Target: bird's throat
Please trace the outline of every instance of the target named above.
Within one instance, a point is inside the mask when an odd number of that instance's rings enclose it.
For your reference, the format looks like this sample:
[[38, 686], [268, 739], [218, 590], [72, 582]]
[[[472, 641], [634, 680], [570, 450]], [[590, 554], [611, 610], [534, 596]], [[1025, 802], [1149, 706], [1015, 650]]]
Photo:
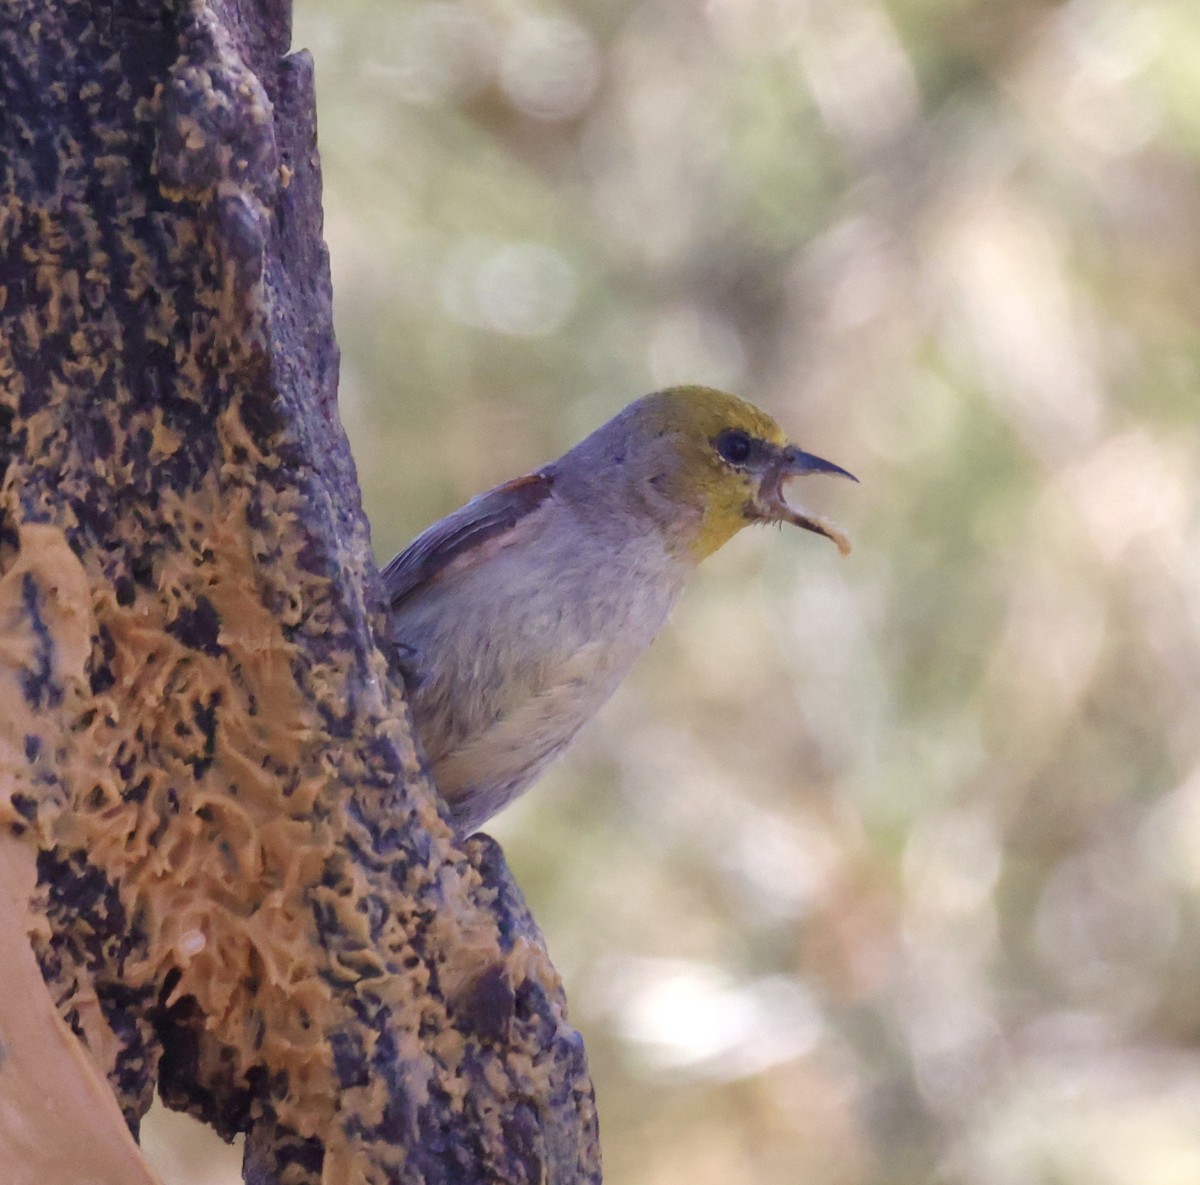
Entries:
[[689, 550], [697, 563], [707, 558], [721, 548], [748, 523], [743, 504], [740, 500], [736, 505], [728, 505], [722, 502], [710, 501], [701, 517], [698, 529], [691, 541]]

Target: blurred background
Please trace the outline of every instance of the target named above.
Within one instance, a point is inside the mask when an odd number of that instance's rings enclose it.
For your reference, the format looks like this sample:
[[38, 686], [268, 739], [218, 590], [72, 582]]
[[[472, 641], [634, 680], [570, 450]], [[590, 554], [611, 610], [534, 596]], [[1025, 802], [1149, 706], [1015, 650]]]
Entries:
[[[580, 0], [297, 1], [295, 44], [314, 53], [341, 368], [341, 399], [380, 561], [473, 493], [552, 458], [641, 392], [681, 381], [725, 386], [760, 403], [809, 449], [853, 470], [863, 484], [812, 481], [794, 492], [852, 533], [852, 556], [800, 531], [745, 533], [705, 566], [652, 652], [581, 742], [537, 789], [493, 824], [545, 933], [591, 1055], [609, 1181], [623, 1185], [1196, 1185], [1200, 1166], [1200, 8], [1193, 0]], [[237, 1182], [237, 1157], [184, 1118], [157, 1115], [145, 1140], [168, 1185]]]

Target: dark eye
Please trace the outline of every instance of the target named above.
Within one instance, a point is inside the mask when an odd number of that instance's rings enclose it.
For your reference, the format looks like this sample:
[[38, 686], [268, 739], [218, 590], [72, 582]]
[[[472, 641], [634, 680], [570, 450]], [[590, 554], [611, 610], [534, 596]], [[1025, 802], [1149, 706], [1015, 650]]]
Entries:
[[717, 453], [724, 460], [734, 465], [742, 465], [749, 459], [753, 448], [753, 441], [747, 433], [736, 429], [727, 429], [719, 434], [714, 442]]

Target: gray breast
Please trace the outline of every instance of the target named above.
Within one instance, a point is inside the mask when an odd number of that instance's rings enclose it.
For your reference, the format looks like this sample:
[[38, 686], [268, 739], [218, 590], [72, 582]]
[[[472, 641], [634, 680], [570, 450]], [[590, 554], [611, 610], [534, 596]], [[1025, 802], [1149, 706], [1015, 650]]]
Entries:
[[431, 587], [407, 599], [394, 614], [394, 636], [411, 652], [415, 678], [409, 693], [417, 731], [439, 787], [461, 831], [469, 832], [527, 787], [607, 699], [661, 627], [691, 568], [654, 530], [619, 541], [594, 537], [587, 522], [553, 500], [514, 529], [514, 537], [480, 562], [443, 573]]

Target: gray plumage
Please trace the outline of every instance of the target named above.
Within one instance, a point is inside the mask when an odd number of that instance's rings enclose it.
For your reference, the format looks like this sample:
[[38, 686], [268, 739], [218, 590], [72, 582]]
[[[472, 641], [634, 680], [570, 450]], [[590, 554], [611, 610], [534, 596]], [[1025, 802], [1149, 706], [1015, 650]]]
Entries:
[[[695, 565], [677, 524], [678, 507], [652, 484], [665, 445], [629, 440], [629, 418], [617, 417], [545, 470], [482, 494], [419, 537], [383, 571], [392, 604], [394, 637], [405, 648], [414, 721], [433, 775], [460, 833], [468, 834], [524, 790], [567, 745], [610, 696], [659, 631]], [[643, 472], [643, 480], [582, 484], [576, 475], [601, 467], [632, 465]], [[635, 533], [611, 528], [633, 517], [642, 525]]]

